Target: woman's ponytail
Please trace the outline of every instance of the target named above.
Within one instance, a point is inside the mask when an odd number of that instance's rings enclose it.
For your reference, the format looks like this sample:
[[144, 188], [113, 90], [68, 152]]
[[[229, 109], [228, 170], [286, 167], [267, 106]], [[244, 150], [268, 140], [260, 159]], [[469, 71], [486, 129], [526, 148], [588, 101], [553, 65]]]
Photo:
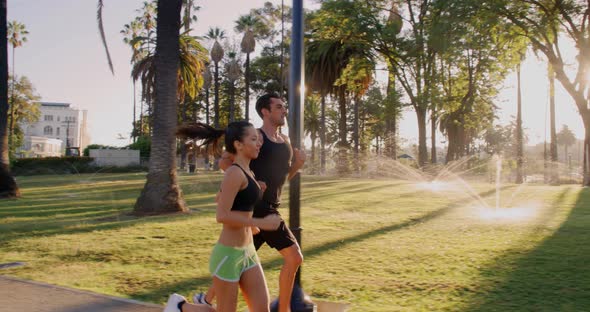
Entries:
[[177, 129], [176, 134], [179, 137], [183, 138], [187, 138], [195, 140], [203, 140], [203, 142], [199, 145], [203, 146], [207, 146], [210, 154], [219, 154], [221, 150], [219, 146], [220, 138], [225, 134], [225, 130], [221, 129], [216, 129], [206, 124], [200, 123], [183, 124]]

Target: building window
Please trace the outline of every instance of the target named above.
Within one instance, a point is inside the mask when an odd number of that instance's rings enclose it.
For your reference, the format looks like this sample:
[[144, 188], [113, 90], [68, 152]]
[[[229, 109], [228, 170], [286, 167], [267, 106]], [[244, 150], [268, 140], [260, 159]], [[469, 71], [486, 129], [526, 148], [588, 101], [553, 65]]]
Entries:
[[57, 116], [57, 120], [59, 123], [60, 119], [60, 116]]
[[51, 126], [48, 126], [44, 127], [44, 135], [53, 135], [53, 128]]
[[60, 127], [56, 127], [56, 136], [59, 136], [60, 134]]
[[44, 121], [53, 121], [53, 115], [44, 115]]

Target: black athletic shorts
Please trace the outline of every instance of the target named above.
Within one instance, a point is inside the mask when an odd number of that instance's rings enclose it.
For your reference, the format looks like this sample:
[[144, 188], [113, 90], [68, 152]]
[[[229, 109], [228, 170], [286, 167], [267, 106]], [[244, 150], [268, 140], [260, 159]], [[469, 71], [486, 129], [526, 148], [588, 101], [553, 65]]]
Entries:
[[283, 249], [287, 248], [297, 243], [296, 239], [293, 234], [290, 230], [286, 225], [283, 220], [280, 225], [276, 231], [270, 231], [262, 230], [257, 234], [253, 236], [254, 244], [257, 251], [265, 242], [271, 247], [276, 249], [279, 251]]

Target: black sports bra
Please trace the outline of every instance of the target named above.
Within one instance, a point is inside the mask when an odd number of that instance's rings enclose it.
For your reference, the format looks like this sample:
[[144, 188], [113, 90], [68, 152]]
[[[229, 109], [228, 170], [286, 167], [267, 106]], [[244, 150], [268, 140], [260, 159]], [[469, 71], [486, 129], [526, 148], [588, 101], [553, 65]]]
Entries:
[[239, 165], [233, 163], [233, 166], [236, 166], [241, 169], [244, 173], [248, 180], [247, 186], [236, 194], [231, 210], [234, 211], [253, 211], [255, 205], [262, 197], [262, 192], [260, 188], [256, 182]]

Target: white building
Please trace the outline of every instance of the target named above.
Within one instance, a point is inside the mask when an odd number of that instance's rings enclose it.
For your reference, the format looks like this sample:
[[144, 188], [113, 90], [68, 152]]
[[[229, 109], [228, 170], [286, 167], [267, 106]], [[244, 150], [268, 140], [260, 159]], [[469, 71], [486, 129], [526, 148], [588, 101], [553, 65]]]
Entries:
[[89, 143], [90, 139], [87, 128], [87, 111], [78, 109], [67, 103], [39, 102], [41, 115], [38, 122], [31, 124], [23, 124], [24, 138], [24, 146], [20, 148], [19, 154], [25, 157], [36, 157], [57, 156], [64, 155], [66, 147], [79, 147], [81, 152]]

